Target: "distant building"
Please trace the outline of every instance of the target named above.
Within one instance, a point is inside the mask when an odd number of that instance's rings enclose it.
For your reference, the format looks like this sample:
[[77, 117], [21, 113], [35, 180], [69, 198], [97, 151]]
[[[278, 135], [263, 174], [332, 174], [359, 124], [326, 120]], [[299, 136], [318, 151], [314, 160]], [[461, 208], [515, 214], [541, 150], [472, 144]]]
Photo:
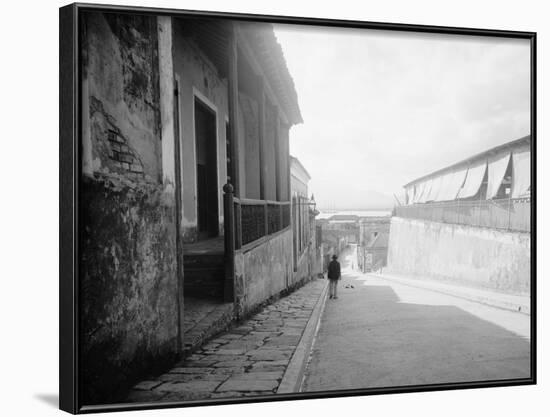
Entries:
[[370, 272], [373, 270], [378, 270], [387, 265], [387, 256], [391, 216], [378, 216], [376, 217], [361, 218], [359, 225], [360, 229], [359, 236], [359, 244], [357, 248], [358, 267], [364, 272]]
[[311, 178], [309, 173], [297, 158], [290, 156], [291, 189], [292, 203], [293, 256], [294, 271], [297, 277], [305, 277], [322, 273], [322, 247], [317, 237], [317, 230], [315, 220], [316, 212], [314, 206], [314, 201], [308, 197], [308, 183]]
[[527, 136], [520, 139], [506, 143], [414, 180], [404, 186], [406, 193], [406, 204], [416, 208], [404, 207], [397, 208], [400, 215], [421, 217], [451, 223], [455, 222], [502, 229], [525, 231], [530, 231], [531, 162], [531, 137]]
[[328, 217], [317, 220], [317, 226], [322, 229], [323, 255], [323, 268], [326, 269], [330, 260], [333, 255], [338, 255], [350, 244], [356, 244], [359, 240], [359, 222], [361, 217], [357, 215], [339, 214], [335, 214]]
[[360, 216], [352, 214], [336, 214], [331, 216], [328, 220], [330, 224], [345, 223], [355, 223], [359, 220]]
[[531, 136], [506, 143], [414, 180], [404, 186], [407, 193], [407, 204], [395, 207], [395, 214], [391, 220], [388, 255], [388, 270], [418, 278], [430, 278], [449, 281], [457, 284], [524, 296], [529, 296], [531, 279]]

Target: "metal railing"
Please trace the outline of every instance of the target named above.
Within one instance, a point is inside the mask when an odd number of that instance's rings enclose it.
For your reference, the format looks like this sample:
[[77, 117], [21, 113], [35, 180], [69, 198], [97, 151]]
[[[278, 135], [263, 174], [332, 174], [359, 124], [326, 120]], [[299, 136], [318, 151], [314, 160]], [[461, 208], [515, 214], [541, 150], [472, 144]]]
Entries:
[[531, 217], [530, 219], [531, 205], [530, 199], [513, 199], [508, 198], [495, 200], [479, 200], [440, 202], [429, 203], [400, 206], [395, 208], [395, 215], [399, 217], [418, 219], [454, 224], [459, 224], [513, 231], [530, 232]]

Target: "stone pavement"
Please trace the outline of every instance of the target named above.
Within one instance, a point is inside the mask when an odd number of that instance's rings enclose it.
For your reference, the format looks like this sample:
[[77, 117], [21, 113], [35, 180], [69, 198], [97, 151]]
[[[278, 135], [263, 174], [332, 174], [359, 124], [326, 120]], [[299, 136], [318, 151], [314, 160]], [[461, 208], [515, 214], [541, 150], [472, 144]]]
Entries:
[[233, 316], [233, 303], [224, 303], [220, 304], [219, 301], [213, 301], [188, 297], [184, 300], [184, 319], [183, 323], [184, 337], [184, 357], [186, 357], [213, 336], [228, 328], [232, 322]]
[[182, 401], [237, 397], [272, 394], [276, 393], [282, 379], [317, 303], [325, 289], [327, 281], [323, 279], [315, 279], [288, 296], [266, 307], [262, 311], [209, 342], [165, 374], [150, 378], [139, 383], [132, 389], [127, 399], [129, 402], [172, 401]]

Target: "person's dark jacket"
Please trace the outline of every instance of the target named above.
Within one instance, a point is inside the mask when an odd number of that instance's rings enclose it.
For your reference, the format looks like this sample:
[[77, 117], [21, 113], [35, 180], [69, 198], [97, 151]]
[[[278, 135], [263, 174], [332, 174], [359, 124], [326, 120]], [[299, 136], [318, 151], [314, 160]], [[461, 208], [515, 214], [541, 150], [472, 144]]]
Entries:
[[335, 280], [336, 280], [340, 279], [341, 275], [340, 266], [339, 262], [335, 260], [333, 260], [329, 263], [328, 268], [328, 279]]

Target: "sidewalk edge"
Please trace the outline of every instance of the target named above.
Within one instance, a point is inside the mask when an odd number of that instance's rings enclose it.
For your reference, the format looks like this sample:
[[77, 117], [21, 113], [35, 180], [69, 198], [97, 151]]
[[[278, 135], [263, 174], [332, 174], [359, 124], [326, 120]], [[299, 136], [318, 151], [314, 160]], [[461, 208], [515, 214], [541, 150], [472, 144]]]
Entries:
[[328, 284], [328, 280], [325, 280], [325, 284], [321, 294], [313, 310], [299, 343], [294, 352], [277, 390], [277, 394], [288, 393], [298, 393], [302, 383], [303, 376], [316, 333], [317, 333], [321, 317], [327, 298]]

